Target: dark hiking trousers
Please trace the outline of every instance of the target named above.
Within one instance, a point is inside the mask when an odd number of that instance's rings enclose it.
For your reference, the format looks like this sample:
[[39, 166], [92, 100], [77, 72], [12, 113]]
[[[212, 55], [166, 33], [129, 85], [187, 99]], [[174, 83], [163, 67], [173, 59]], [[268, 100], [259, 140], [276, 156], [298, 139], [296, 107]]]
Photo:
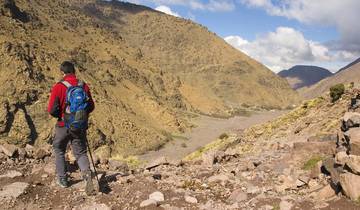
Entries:
[[82, 173], [90, 170], [90, 166], [89, 161], [87, 154], [86, 136], [86, 132], [79, 135], [74, 135], [69, 133], [67, 127], [62, 127], [56, 126], [55, 135], [53, 142], [53, 147], [55, 155], [56, 172], [59, 178], [66, 178], [66, 169], [65, 156], [67, 145], [70, 141], [72, 147], [73, 153], [76, 159], [76, 161]]

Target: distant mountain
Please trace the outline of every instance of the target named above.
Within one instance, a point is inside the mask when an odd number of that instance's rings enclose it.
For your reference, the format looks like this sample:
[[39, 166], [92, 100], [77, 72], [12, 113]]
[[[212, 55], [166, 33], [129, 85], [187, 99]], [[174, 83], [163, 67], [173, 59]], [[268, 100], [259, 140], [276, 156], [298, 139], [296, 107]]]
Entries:
[[287, 70], [284, 70], [278, 73], [278, 75], [284, 78], [286, 78], [292, 88], [296, 90], [297, 89], [304, 87], [313, 85], [325, 78], [333, 75], [330, 71], [324, 68], [319, 67], [315, 66], [299, 65], [297, 65]]
[[338, 70], [337, 73], [338, 73], [348, 68], [349, 68], [354, 65], [360, 62], [360, 58], [357, 59], [344, 67]]
[[356, 63], [347, 68], [340, 71], [332, 76], [325, 79], [312, 86], [307, 88], [303, 88], [299, 90], [300, 95], [307, 99], [313, 98], [321, 95], [328, 91], [330, 87], [336, 84], [342, 83], [347, 84], [354, 82], [356, 87], [358, 87], [360, 82], [360, 63]]

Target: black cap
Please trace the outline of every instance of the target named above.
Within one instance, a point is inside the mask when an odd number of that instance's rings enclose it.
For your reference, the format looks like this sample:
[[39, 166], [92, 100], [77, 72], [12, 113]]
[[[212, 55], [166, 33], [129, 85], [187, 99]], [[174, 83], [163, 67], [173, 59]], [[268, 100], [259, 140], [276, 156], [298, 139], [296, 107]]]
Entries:
[[60, 69], [63, 73], [68, 74], [75, 73], [75, 68], [73, 63], [69, 61], [65, 61], [61, 64]]

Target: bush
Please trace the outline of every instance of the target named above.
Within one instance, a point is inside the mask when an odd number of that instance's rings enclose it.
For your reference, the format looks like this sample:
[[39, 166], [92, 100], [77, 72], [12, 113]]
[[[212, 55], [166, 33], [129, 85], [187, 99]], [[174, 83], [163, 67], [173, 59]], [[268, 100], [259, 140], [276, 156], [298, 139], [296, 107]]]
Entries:
[[343, 95], [345, 91], [345, 87], [344, 84], [337, 84], [333, 86], [330, 89], [330, 96], [332, 100], [332, 102], [334, 102], [338, 100]]
[[219, 137], [219, 139], [227, 139], [229, 137], [228, 134], [224, 133], [222, 133]]

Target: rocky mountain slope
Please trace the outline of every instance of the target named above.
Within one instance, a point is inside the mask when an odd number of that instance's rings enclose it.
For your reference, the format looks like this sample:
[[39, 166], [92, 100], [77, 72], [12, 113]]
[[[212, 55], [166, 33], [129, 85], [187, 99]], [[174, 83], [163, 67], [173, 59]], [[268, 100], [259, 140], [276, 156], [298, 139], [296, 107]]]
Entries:
[[[349, 150], [351, 155], [343, 154], [342, 159], [337, 158], [336, 161], [344, 161], [343, 165], [335, 165], [328, 161], [334, 159], [334, 153], [339, 147], [339, 141], [347, 144], [340, 135], [340, 125], [345, 124], [351, 131], [351, 145], [358, 153], [359, 140], [353, 136], [359, 136], [359, 128], [350, 127], [359, 125], [359, 109], [354, 110], [344, 118], [343, 115], [348, 109], [350, 99], [359, 94], [359, 90], [348, 90], [341, 99], [332, 104], [329, 98], [320, 98], [306, 102], [300, 107], [271, 122], [253, 127], [242, 132], [221, 135], [217, 140], [181, 161], [170, 162], [162, 157], [139, 168], [130, 168], [122, 162], [110, 159], [109, 161], [97, 160], [101, 190], [96, 196], [89, 197], [85, 195], [79, 172], [75, 166], [72, 158], [68, 158], [71, 171], [71, 187], [66, 189], [58, 188], [55, 182], [54, 161], [48, 147], [36, 148], [28, 145], [24, 148], [18, 148], [12, 145], [2, 144], [0, 148], [0, 200], [4, 209], [157, 209], [270, 209], [290, 210], [295, 209], [321, 209], [325, 210], [346, 209], [358, 209], [359, 205], [355, 198], [360, 192], [358, 170], [359, 162], [351, 162], [354, 158], [354, 149]], [[342, 169], [340, 177], [341, 188], [337, 188], [333, 185], [337, 169]], [[348, 198], [355, 199], [351, 202]], [[321, 113], [320, 117], [315, 113]]]
[[357, 59], [349, 64], [343, 67], [336, 72], [338, 73], [348, 68], [349, 68], [354, 65], [360, 62], [360, 58]]
[[303, 97], [308, 99], [313, 98], [319, 96], [328, 92], [331, 86], [341, 83], [348, 85], [353, 82], [357, 87], [360, 80], [360, 63], [357, 63], [342, 71], [337, 73], [332, 76], [325, 79], [314, 85], [307, 88], [303, 88], [299, 90], [300, 95], [304, 96]]
[[310, 86], [315, 84], [321, 80], [332, 75], [332, 73], [328, 70], [327, 69], [315, 66], [297, 65], [287, 70], [284, 70], [278, 73], [278, 75], [284, 78], [286, 78], [292, 88], [296, 90], [297, 89], [304, 87]]
[[221, 39], [203, 27], [190, 21], [166, 15], [146, 7], [115, 1], [50, 1], [0, 0], [0, 84], [0, 133], [2, 140], [14, 144], [25, 145], [26, 143], [41, 144], [51, 138], [53, 124], [45, 110], [50, 89], [53, 84], [61, 79], [61, 73], [57, 70], [62, 60], [69, 59], [76, 63], [78, 76], [90, 85], [96, 104], [96, 112], [92, 115], [89, 136], [92, 148], [100, 148], [104, 155], [119, 154], [125, 155], [140, 153], [160, 146], [171, 139], [171, 134], [181, 132], [191, 127], [188, 112], [194, 112], [225, 117], [238, 113], [245, 107], [279, 108], [288, 106], [296, 102], [298, 96], [293, 92], [285, 81], [274, 74], [262, 65], [229, 46]]

